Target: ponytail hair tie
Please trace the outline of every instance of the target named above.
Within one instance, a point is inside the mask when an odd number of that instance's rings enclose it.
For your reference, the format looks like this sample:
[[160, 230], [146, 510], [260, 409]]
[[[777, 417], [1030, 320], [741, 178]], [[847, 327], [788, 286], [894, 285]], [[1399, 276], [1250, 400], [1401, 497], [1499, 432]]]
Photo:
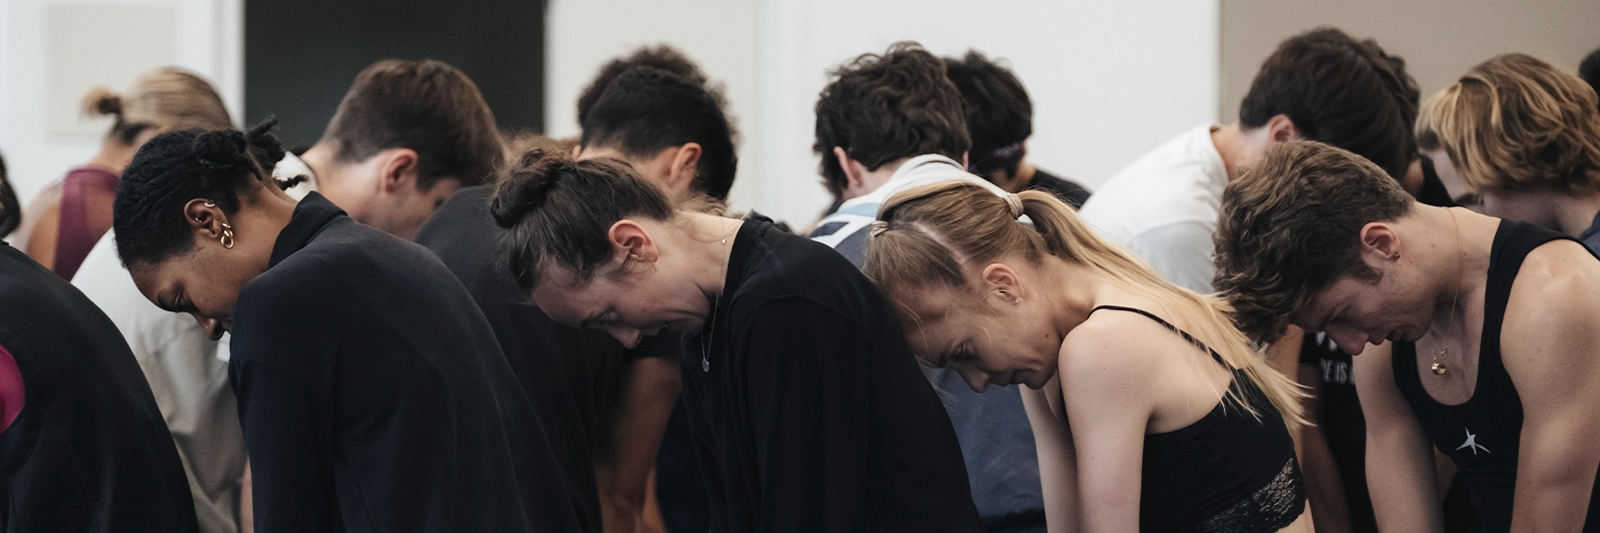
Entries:
[[890, 229], [889, 222], [881, 220], [873, 222], [871, 226], [870, 235], [872, 238], [876, 238]]
[[1014, 219], [1022, 217], [1024, 213], [1024, 208], [1022, 200], [1017, 194], [1008, 192], [1002, 195], [1009, 209], [1010, 214]]

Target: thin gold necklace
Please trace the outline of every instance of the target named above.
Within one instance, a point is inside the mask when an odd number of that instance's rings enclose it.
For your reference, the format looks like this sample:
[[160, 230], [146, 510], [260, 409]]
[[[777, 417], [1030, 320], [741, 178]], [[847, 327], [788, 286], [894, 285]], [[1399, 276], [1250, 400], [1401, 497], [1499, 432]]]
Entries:
[[[1455, 232], [1460, 256], [1458, 264], [1457, 286], [1454, 292], [1447, 326], [1455, 325], [1454, 317], [1457, 304], [1459, 300], [1461, 277], [1465, 264], [1465, 252], [1459, 229], [1459, 225], [1453, 210], [1446, 209], [1450, 215]], [[1441, 359], [1448, 359], [1448, 345], [1440, 338], [1440, 348], [1433, 358], [1431, 369], [1435, 375], [1444, 376], [1449, 370]]]
[[[708, 347], [711, 339], [708, 337], [713, 337], [715, 333], [715, 324], [722, 291], [718, 291], [718, 295], [713, 300], [713, 305], [711, 311], [710, 329], [705, 336], [702, 337], [702, 364], [701, 366], [703, 373], [709, 373], [710, 368]], [[721, 239], [721, 248], [724, 248], [723, 262], [724, 270], [723, 275], [724, 291], [726, 287], [726, 279], [728, 268], [728, 258], [729, 252], [726, 248], [727, 242], [727, 237]]]

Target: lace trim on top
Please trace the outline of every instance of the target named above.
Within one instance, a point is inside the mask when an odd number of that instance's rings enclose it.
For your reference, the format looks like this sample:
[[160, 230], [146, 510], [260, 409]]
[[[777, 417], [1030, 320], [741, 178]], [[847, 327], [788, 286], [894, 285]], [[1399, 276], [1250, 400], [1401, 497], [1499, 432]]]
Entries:
[[1214, 515], [1202, 523], [1199, 531], [1210, 533], [1242, 533], [1273, 532], [1289, 526], [1301, 515], [1305, 507], [1306, 492], [1296, 460], [1292, 456], [1271, 481], [1248, 497], [1233, 506]]

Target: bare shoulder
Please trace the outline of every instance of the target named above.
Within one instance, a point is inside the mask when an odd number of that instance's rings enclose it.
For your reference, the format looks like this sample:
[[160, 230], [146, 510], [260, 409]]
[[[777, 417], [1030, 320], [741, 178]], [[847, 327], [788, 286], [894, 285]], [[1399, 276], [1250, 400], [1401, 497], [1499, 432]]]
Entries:
[[[1515, 278], [1507, 306], [1508, 325], [1529, 326], [1539, 329], [1563, 327], [1573, 319], [1586, 320], [1600, 317], [1600, 261], [1580, 243], [1568, 240], [1557, 240], [1538, 247], [1528, 254]], [[1519, 317], [1532, 317], [1540, 320], [1511, 320]], [[1600, 326], [1592, 322], [1587, 322], [1591, 327]]]
[[1131, 312], [1104, 310], [1093, 314], [1064, 338], [1059, 356], [1059, 364], [1062, 387], [1070, 395], [1073, 390], [1136, 386], [1150, 383], [1152, 374], [1149, 370], [1158, 354], [1169, 345], [1171, 332], [1150, 318]]

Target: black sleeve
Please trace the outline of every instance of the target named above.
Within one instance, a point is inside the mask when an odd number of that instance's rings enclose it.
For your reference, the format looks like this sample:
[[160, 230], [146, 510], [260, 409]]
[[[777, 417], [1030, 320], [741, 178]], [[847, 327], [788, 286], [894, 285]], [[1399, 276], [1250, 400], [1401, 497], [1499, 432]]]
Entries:
[[735, 344], [744, 354], [751, 432], [759, 468], [762, 533], [865, 530], [869, 459], [868, 438], [868, 386], [865, 365], [870, 347], [863, 327], [813, 302], [792, 298], [763, 303], [736, 332]]

